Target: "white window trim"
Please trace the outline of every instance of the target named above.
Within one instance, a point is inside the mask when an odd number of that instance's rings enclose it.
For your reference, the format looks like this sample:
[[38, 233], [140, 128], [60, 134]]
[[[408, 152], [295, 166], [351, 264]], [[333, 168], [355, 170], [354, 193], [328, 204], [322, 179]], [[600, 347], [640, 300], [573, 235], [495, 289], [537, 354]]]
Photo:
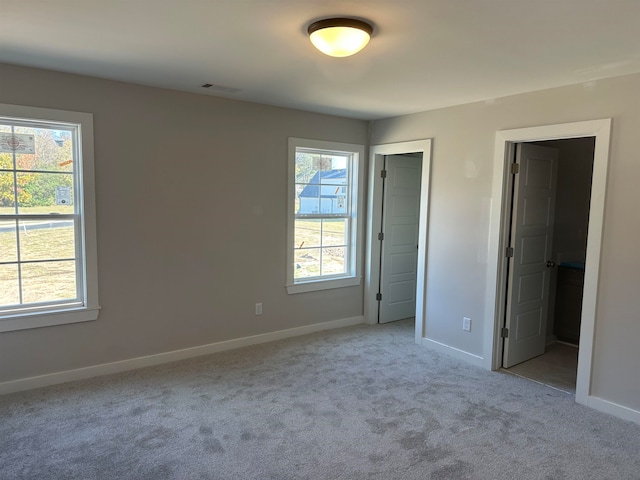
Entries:
[[[287, 276], [285, 285], [288, 294], [293, 294], [361, 285], [362, 277], [362, 234], [364, 218], [363, 197], [363, 189], [365, 150], [363, 145], [304, 139], [290, 137], [288, 141], [287, 214]], [[352, 200], [353, 231], [351, 232], [352, 264], [350, 275], [337, 278], [326, 278], [295, 281], [294, 276], [295, 210], [295, 166], [296, 148], [304, 148], [335, 151], [353, 154], [353, 176], [356, 186]]]
[[0, 332], [4, 332], [72, 323], [96, 320], [99, 312], [97, 261], [96, 217], [95, 200], [95, 183], [93, 129], [93, 114], [5, 104], [0, 104], [0, 116], [18, 118], [28, 120], [38, 120], [79, 124], [79, 149], [82, 155], [81, 169], [82, 185], [80, 185], [83, 202], [81, 206], [81, 234], [83, 238], [84, 278], [84, 305], [48, 309], [44, 311], [31, 311], [26, 310], [0, 315]]

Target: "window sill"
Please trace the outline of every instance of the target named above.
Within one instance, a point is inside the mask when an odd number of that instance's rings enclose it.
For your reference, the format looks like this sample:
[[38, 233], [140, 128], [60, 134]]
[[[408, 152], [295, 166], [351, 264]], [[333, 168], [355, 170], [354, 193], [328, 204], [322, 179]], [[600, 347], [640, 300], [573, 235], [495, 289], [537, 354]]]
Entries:
[[360, 285], [362, 277], [358, 276], [359, 277], [354, 277], [325, 280], [315, 280], [313, 281], [296, 283], [291, 285], [286, 285], [288, 295], [289, 294], [295, 294], [316, 291], [348, 287]]
[[6, 332], [73, 323], [93, 321], [98, 318], [100, 307], [94, 307], [90, 308], [81, 308], [73, 310], [65, 310], [45, 312], [16, 314], [16, 315], [0, 318], [0, 332]]

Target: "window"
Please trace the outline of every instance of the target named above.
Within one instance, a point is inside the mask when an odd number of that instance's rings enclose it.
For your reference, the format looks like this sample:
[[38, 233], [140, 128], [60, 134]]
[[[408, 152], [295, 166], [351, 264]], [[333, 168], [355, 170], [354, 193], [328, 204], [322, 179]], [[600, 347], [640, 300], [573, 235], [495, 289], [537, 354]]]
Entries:
[[300, 293], [309, 291], [359, 285], [361, 278], [361, 254], [360, 249], [362, 221], [359, 211], [361, 200], [362, 169], [360, 163], [364, 157], [364, 146], [357, 145], [289, 138], [289, 180], [288, 259], [287, 288], [289, 293]]
[[92, 115], [88, 114], [0, 104], [0, 286], [0, 332], [97, 319], [98, 313], [93, 156]]

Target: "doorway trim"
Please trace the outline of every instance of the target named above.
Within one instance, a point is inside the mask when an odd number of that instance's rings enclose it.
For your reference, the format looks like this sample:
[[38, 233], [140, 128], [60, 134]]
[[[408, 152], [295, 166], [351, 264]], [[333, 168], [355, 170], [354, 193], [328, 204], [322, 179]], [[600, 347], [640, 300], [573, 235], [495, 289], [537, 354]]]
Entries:
[[380, 260], [381, 250], [378, 235], [382, 220], [382, 209], [383, 181], [379, 173], [383, 168], [385, 155], [391, 155], [413, 153], [422, 153], [422, 165], [419, 222], [418, 245], [422, 247], [418, 249], [418, 258], [417, 262], [415, 336], [416, 343], [421, 343], [424, 330], [424, 317], [426, 298], [426, 276], [429, 193], [431, 157], [431, 139], [411, 141], [371, 146], [370, 151], [368, 196], [367, 209], [368, 213], [367, 232], [367, 243], [365, 257], [364, 317], [367, 324], [376, 324], [378, 320], [378, 307], [376, 295], [380, 279]]
[[594, 157], [584, 282], [576, 394], [576, 402], [589, 406], [594, 340], [599, 273], [605, 202], [607, 171], [609, 158], [611, 118], [500, 131], [496, 132], [492, 195], [494, 206], [491, 213], [489, 247], [489, 268], [487, 276], [487, 319], [494, 319], [493, 328], [485, 329], [484, 349], [491, 354], [486, 356], [487, 367], [495, 371], [501, 367], [502, 351], [500, 332], [505, 312], [505, 303], [507, 258], [499, 253], [505, 251], [509, 232], [511, 183], [509, 171], [516, 143], [587, 137], [595, 137]]

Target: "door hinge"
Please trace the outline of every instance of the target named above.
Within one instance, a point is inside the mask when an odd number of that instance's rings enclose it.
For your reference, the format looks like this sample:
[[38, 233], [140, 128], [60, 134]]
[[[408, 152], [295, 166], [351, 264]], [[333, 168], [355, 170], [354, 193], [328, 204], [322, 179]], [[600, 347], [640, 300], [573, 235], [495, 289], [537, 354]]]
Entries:
[[504, 338], [508, 338], [509, 334], [509, 332], [508, 328], [504, 327], [501, 331], [501, 337]]
[[506, 250], [506, 257], [509, 258], [514, 256], [514, 248], [512, 247], [507, 247]]
[[518, 174], [520, 169], [520, 165], [517, 163], [512, 163], [511, 166], [511, 173], [514, 174]]
[[378, 235], [378, 240], [384, 240], [384, 233], [380, 232]]
[[387, 177], [387, 170], [381, 170], [381, 178], [383, 178], [383, 179]]
[[377, 301], [381, 301], [382, 299], [382, 295], [381, 293], [377, 293], [376, 295], [376, 299]]

